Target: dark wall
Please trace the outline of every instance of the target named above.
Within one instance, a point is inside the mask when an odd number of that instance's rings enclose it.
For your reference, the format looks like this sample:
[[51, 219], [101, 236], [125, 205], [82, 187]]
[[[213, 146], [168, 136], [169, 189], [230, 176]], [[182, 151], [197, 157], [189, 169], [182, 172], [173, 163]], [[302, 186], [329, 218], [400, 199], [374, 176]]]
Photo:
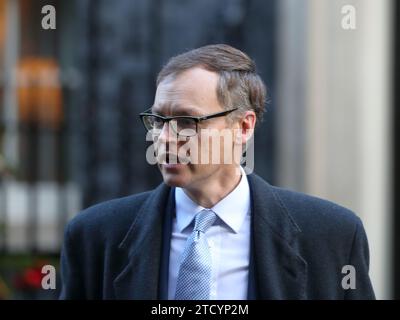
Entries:
[[77, 22], [80, 26], [73, 43], [78, 53], [77, 65], [84, 79], [79, 91], [80, 96], [72, 108], [74, 126], [78, 129], [80, 138], [74, 146], [76, 162], [80, 168], [78, 176], [84, 191], [84, 206], [115, 197], [143, 191], [152, 188], [161, 182], [161, 177], [156, 167], [148, 165], [145, 158], [146, 143], [144, 130], [136, 114], [151, 106], [155, 91], [155, 78], [162, 65], [172, 56], [189, 49], [212, 43], [227, 43], [245, 51], [256, 61], [260, 73], [267, 85], [272, 102], [263, 124], [256, 131], [255, 160], [255, 171], [267, 179], [273, 181], [273, 92], [274, 86], [275, 0], [221, 1], [210, 0], [196, 1], [127, 0], [109, 1], [88, 0], [84, 1], [75, 1]]

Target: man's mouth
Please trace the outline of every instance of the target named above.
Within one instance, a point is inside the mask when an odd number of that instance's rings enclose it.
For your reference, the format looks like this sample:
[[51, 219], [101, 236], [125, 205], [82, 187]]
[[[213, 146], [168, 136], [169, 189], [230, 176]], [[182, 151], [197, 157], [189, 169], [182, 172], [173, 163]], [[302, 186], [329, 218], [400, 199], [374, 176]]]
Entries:
[[157, 160], [158, 158], [158, 163], [162, 165], [181, 165], [186, 164], [188, 163], [188, 159], [181, 159], [178, 155], [169, 153], [164, 153], [159, 155], [158, 154]]

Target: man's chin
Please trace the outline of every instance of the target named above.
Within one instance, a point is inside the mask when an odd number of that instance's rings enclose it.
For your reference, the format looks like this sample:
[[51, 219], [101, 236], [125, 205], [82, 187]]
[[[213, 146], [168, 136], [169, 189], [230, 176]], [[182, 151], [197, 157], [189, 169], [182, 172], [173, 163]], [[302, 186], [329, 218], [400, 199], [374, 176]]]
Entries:
[[170, 174], [163, 174], [163, 180], [165, 184], [171, 187], [179, 187], [183, 188], [187, 184], [185, 179], [181, 177], [172, 175]]
[[187, 183], [187, 177], [184, 171], [186, 165], [179, 164], [177, 165], [159, 165], [161, 173], [162, 173], [164, 183], [172, 187], [184, 187]]

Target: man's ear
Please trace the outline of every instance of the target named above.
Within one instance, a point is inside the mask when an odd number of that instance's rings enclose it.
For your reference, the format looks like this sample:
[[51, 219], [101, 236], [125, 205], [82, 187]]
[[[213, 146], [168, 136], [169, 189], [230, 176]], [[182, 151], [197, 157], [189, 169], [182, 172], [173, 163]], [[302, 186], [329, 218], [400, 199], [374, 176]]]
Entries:
[[239, 132], [240, 134], [235, 135], [236, 142], [240, 144], [245, 145], [248, 140], [252, 137], [256, 123], [256, 115], [254, 111], [249, 110], [248, 109], [239, 121]]

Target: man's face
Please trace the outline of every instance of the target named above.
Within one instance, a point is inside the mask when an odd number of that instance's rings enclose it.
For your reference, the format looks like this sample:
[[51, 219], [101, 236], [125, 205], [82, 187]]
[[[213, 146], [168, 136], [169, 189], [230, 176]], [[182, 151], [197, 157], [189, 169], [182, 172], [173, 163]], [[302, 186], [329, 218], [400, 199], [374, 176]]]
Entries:
[[[152, 112], [164, 116], [202, 116], [224, 111], [217, 98], [216, 89], [219, 76], [215, 73], [199, 68], [192, 68], [180, 74], [176, 77], [168, 77], [161, 82], [157, 88], [155, 99]], [[203, 185], [208, 179], [212, 179], [222, 175], [231, 173], [235, 165], [229, 164], [213, 163], [210, 159], [208, 164], [203, 163], [173, 164], [166, 162], [158, 164], [165, 183], [171, 186], [177, 186], [185, 188], [189, 188]], [[166, 152], [167, 154], [177, 156], [176, 152], [184, 145], [189, 146], [194, 144], [198, 144], [198, 150], [202, 149], [203, 154], [208, 152], [209, 160], [212, 156], [211, 153], [216, 151], [212, 149], [212, 144], [208, 138], [208, 144], [204, 144], [207, 135], [200, 134], [200, 129], [204, 134], [204, 129], [213, 129], [214, 131], [229, 130], [239, 127], [237, 123], [230, 123], [226, 117], [218, 117], [201, 122], [198, 126], [198, 134], [188, 139], [177, 139], [177, 137], [169, 125], [165, 124], [155, 144], [155, 149], [160, 153]], [[233, 149], [233, 143], [229, 145], [220, 142], [220, 148], [218, 152], [223, 153], [223, 147]], [[193, 160], [194, 154], [191, 154]]]

